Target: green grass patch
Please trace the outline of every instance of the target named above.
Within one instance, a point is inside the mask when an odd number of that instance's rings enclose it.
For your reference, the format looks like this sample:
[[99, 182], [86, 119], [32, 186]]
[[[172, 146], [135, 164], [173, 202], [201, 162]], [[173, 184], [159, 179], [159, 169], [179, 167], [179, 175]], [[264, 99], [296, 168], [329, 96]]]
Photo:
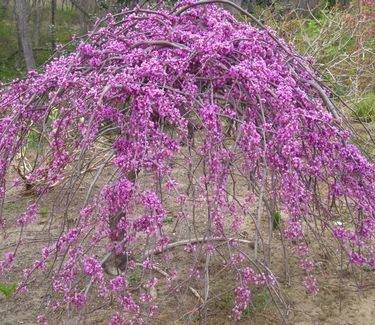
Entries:
[[16, 290], [17, 286], [17, 283], [13, 283], [9, 284], [1, 283], [0, 281], [0, 291], [5, 297], [9, 297], [13, 295]]
[[135, 287], [139, 285], [141, 280], [141, 272], [137, 270], [134, 271], [134, 272], [129, 275], [128, 280], [129, 284], [131, 287]]
[[279, 228], [281, 221], [281, 212], [279, 211], [275, 211], [273, 215], [272, 222], [272, 226], [273, 230], [275, 230]]
[[41, 217], [42, 218], [46, 218], [48, 216], [49, 210], [47, 207], [42, 207], [39, 212], [39, 214]]
[[169, 225], [173, 224], [174, 220], [174, 218], [172, 217], [168, 217], [164, 218], [162, 222], [163, 222], [163, 224]]
[[354, 114], [356, 119], [362, 122], [371, 122], [375, 121], [375, 93], [374, 95], [373, 93], [368, 95], [355, 105], [354, 110]]

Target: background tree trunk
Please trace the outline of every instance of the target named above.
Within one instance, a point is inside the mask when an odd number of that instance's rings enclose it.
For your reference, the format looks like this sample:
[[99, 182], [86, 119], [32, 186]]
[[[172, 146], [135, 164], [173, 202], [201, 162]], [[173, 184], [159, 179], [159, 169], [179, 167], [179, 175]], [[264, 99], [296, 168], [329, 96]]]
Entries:
[[39, 0], [33, 0], [32, 12], [33, 30], [33, 43], [36, 48], [40, 46], [40, 42], [41, 24], [41, 20], [42, 16], [41, 9], [42, 11], [41, 5], [41, 1]]
[[26, 65], [28, 71], [35, 69], [35, 62], [32, 50], [30, 38], [28, 30], [27, 21], [27, 7], [26, 0], [15, 0], [15, 11], [17, 30], [19, 45], [19, 50], [23, 55]]
[[56, 45], [56, 26], [55, 22], [56, 6], [56, 0], [52, 0], [51, 3], [51, 24], [50, 28], [51, 36], [51, 45], [52, 51], [55, 51]]

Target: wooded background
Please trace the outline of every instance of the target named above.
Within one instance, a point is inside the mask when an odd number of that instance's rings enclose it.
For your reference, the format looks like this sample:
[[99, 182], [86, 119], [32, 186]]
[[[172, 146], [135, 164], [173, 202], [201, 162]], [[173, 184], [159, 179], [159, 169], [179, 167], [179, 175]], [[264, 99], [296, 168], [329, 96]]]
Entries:
[[[148, 3], [153, 6], [158, 6], [156, 2], [130, 0], [0, 0], [0, 80], [5, 81], [21, 76], [27, 71], [37, 68], [47, 61], [53, 53], [57, 43], [65, 44], [70, 41], [73, 34], [80, 36], [86, 34], [89, 30], [91, 25], [97, 16], [102, 16], [109, 12], [117, 12], [126, 7], [131, 8], [138, 4], [142, 6]], [[260, 17], [267, 11], [272, 13], [281, 20], [292, 12], [297, 16], [310, 17], [314, 15], [318, 16], [321, 11], [339, 10], [346, 9], [351, 5], [357, 7], [357, 12], [361, 12], [363, 1], [337, 0], [282, 0], [278, 1], [266, 0], [232, 0], [237, 4]], [[235, 9], [226, 7], [235, 15]]]

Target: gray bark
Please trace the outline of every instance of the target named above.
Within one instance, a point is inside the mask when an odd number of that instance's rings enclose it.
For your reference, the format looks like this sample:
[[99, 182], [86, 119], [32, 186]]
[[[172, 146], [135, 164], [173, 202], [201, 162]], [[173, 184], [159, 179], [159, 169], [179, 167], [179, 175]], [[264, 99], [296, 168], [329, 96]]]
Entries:
[[41, 9], [42, 11], [41, 5], [41, 1], [39, 0], [34, 0], [33, 3], [32, 10], [33, 30], [33, 41], [34, 47], [39, 47], [40, 45], [41, 22]]
[[35, 62], [32, 50], [31, 43], [27, 23], [27, 5], [26, 0], [15, 0], [15, 13], [16, 19], [17, 29], [19, 44], [19, 51], [22, 52], [26, 65], [28, 71], [35, 69]]
[[56, 30], [55, 23], [56, 5], [56, 0], [52, 0], [51, 5], [51, 45], [52, 51], [54, 51], [56, 47]]

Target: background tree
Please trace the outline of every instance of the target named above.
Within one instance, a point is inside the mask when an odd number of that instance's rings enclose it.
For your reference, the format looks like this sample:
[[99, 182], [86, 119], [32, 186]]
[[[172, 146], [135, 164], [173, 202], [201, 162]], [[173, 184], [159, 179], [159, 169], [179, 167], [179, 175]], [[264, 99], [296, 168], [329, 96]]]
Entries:
[[32, 49], [28, 26], [27, 22], [28, 14], [28, 10], [26, 0], [15, 0], [15, 13], [16, 19], [19, 48], [20, 54], [21, 52], [25, 61], [27, 70], [34, 70], [36, 66]]
[[32, 5], [32, 12], [33, 36], [33, 44], [36, 48], [40, 46], [40, 40], [42, 17], [42, 5], [41, 0], [33, 0]]

